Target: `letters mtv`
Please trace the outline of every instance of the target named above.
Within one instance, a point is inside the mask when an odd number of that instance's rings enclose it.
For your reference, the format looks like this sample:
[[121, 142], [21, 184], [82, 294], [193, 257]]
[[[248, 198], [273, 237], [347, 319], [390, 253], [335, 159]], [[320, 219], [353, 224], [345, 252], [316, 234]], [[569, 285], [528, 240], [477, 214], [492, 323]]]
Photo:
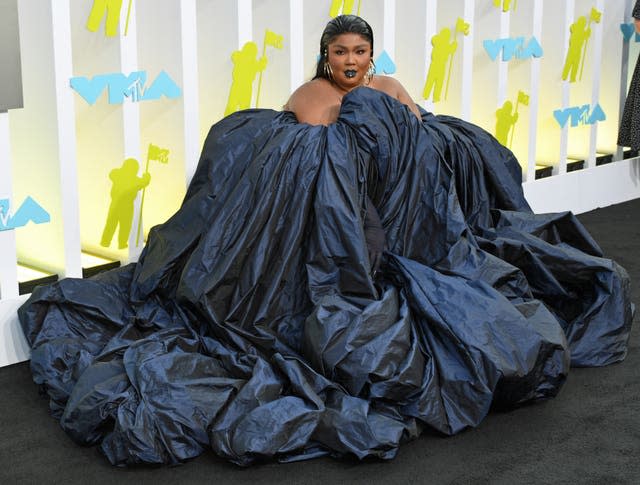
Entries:
[[600, 105], [598, 103], [592, 110], [590, 104], [579, 106], [563, 109], [554, 110], [554, 117], [561, 127], [565, 127], [568, 121], [570, 120], [570, 127], [576, 127], [580, 125], [591, 125], [606, 120], [606, 116]]
[[538, 58], [543, 56], [543, 50], [540, 44], [534, 36], [525, 44], [525, 37], [518, 37], [516, 38], [505, 38], [493, 40], [487, 40], [483, 41], [483, 47], [493, 62], [502, 51], [502, 61], [508, 61], [515, 57], [517, 59], [528, 59], [533, 57]]
[[124, 102], [125, 96], [135, 102], [160, 99], [161, 97], [174, 98], [181, 96], [181, 90], [165, 71], [161, 71], [149, 87], [145, 87], [148, 74], [144, 71], [135, 71], [128, 75], [120, 73], [97, 75], [90, 79], [83, 77], [73, 77], [70, 81], [70, 86], [92, 106], [106, 89], [108, 90], [108, 100], [110, 104], [120, 104]]

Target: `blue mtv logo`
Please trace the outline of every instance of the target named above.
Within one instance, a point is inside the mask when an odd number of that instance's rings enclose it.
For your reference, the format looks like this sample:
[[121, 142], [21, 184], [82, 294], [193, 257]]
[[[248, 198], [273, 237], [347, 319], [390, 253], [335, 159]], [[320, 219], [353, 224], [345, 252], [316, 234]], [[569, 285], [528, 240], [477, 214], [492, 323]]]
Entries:
[[46, 223], [50, 222], [50, 215], [32, 198], [28, 196], [16, 212], [12, 216], [11, 209], [10, 199], [0, 199], [0, 231], [10, 230], [24, 226], [30, 221], [36, 224]]
[[580, 125], [592, 125], [598, 122], [606, 120], [606, 116], [603, 110], [599, 104], [596, 104], [592, 109], [591, 105], [587, 104], [585, 105], [572, 107], [564, 109], [559, 109], [554, 111], [553, 114], [559, 125], [564, 128], [570, 120], [570, 127], [576, 127]]
[[145, 87], [147, 76], [146, 71], [135, 71], [128, 75], [117, 73], [97, 75], [90, 79], [82, 76], [70, 78], [70, 86], [92, 106], [106, 89], [108, 93], [108, 100], [110, 104], [122, 104], [126, 96], [135, 102], [159, 99], [163, 96], [174, 99], [182, 95], [181, 90], [165, 71], [161, 71], [149, 87]]
[[493, 40], [490, 39], [483, 41], [483, 45], [491, 60], [495, 61], [502, 52], [502, 61], [509, 61], [513, 58], [522, 59], [539, 58], [543, 56], [543, 51], [542, 47], [536, 38], [532, 36], [527, 42], [523, 36], [515, 38], [504, 38]]

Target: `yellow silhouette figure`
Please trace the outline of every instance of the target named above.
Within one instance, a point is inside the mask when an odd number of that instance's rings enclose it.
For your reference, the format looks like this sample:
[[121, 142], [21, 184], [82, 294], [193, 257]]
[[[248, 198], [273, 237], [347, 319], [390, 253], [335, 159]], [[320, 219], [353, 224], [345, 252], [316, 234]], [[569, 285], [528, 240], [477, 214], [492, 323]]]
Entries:
[[504, 146], [508, 146], [509, 142], [509, 134], [513, 128], [515, 130], [515, 125], [518, 119], [518, 115], [517, 111], [512, 113], [513, 105], [511, 101], [508, 100], [503, 103], [503, 106], [496, 111], [496, 123], [495, 138]]
[[433, 47], [429, 69], [423, 92], [423, 99], [429, 99], [433, 90], [433, 102], [437, 102], [440, 100], [443, 84], [445, 80], [447, 72], [447, 63], [450, 57], [452, 58], [457, 49], [457, 40], [450, 41], [451, 35], [451, 30], [445, 27], [437, 34], [432, 37], [431, 43]]
[[591, 30], [587, 23], [586, 16], [582, 16], [570, 26], [570, 35], [569, 46], [565, 63], [561, 79], [566, 80], [570, 75], [570, 82], [575, 82], [582, 60], [584, 53], [584, 49], [591, 34]]
[[[330, 9], [330, 17], [334, 18], [341, 14], [352, 14], [355, 0], [333, 0]], [[361, 0], [359, 0], [358, 3], [357, 15], [360, 16]]]
[[502, 107], [496, 111], [496, 126], [495, 137], [501, 144], [510, 148], [512, 147], [515, 130], [515, 126], [518, 120], [518, 109], [520, 104], [528, 106], [531, 98], [524, 91], [519, 91], [515, 107], [512, 114], [513, 105], [511, 101], [505, 101]]
[[[505, 12], [509, 11], [511, 7], [512, 0], [493, 0], [493, 3], [495, 7], [500, 7], [502, 3], [502, 11]], [[517, 0], [513, 1], [513, 10], [516, 10]]]
[[115, 231], [117, 227], [119, 228], [118, 235], [118, 249], [124, 249], [128, 247], [128, 241], [133, 221], [134, 205], [134, 201], [138, 192], [146, 187], [150, 181], [150, 175], [147, 171], [142, 177], [138, 177], [139, 164], [137, 160], [133, 158], [128, 158], [123, 163], [121, 167], [111, 170], [108, 177], [112, 180], [111, 197], [111, 202], [108, 213], [100, 244], [104, 247], [109, 247]]
[[118, 28], [122, 4], [122, 0], [94, 0], [94, 2], [86, 26], [89, 31], [94, 32], [98, 31], [102, 22], [103, 17], [106, 15], [105, 28], [105, 34], [108, 36], [116, 36], [118, 32]]
[[232, 74], [233, 81], [231, 87], [227, 105], [225, 111], [225, 116], [237, 111], [249, 108], [251, 104], [252, 92], [252, 86], [257, 73], [263, 71], [267, 65], [267, 59], [264, 55], [259, 59], [257, 59], [258, 47], [255, 42], [246, 42], [240, 51], [234, 51], [231, 58], [234, 64], [234, 68]]

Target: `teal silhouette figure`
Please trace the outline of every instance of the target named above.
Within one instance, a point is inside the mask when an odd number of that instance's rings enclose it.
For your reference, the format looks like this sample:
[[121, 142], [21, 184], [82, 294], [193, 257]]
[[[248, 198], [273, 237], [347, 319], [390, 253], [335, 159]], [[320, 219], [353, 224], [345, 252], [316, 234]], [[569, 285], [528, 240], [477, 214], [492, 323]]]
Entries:
[[118, 249], [124, 249], [128, 247], [128, 240], [132, 225], [134, 209], [134, 202], [138, 192], [148, 186], [151, 178], [148, 172], [144, 173], [142, 177], [138, 177], [139, 164], [137, 160], [133, 158], [128, 158], [123, 163], [121, 167], [110, 171], [109, 177], [112, 181], [111, 198], [111, 202], [101, 240], [101, 246], [105, 247], [109, 247], [116, 229], [118, 227]]

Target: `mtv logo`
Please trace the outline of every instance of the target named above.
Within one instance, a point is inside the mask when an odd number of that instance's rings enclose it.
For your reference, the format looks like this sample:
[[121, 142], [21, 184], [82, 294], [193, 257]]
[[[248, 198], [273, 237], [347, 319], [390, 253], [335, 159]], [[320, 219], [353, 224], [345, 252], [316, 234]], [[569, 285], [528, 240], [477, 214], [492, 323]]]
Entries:
[[32, 198], [28, 196], [13, 216], [11, 210], [11, 204], [9, 199], [0, 199], [0, 231], [10, 230], [24, 226], [30, 221], [36, 224], [40, 224], [50, 222], [50, 215]]
[[126, 96], [135, 102], [159, 99], [163, 96], [174, 98], [181, 96], [181, 90], [165, 71], [161, 71], [157, 77], [149, 87], [145, 88], [147, 73], [143, 71], [135, 71], [128, 75], [117, 73], [97, 75], [90, 79], [81, 76], [70, 78], [70, 86], [92, 106], [106, 89], [108, 90], [108, 99], [110, 104], [122, 104]]

